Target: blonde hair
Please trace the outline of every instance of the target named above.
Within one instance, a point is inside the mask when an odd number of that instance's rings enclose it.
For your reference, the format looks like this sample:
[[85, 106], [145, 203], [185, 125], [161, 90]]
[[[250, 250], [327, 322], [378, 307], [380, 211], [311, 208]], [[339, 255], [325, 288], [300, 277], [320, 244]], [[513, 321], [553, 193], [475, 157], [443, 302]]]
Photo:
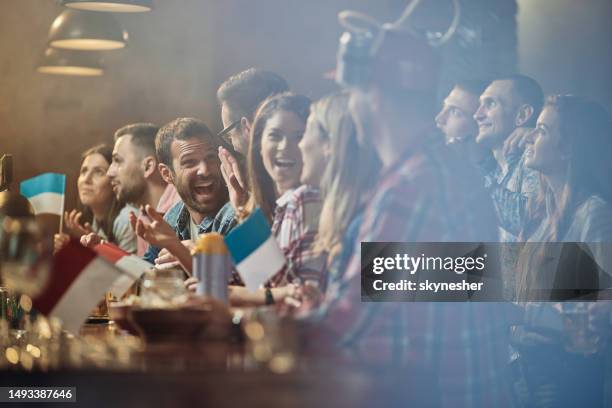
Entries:
[[364, 195], [372, 186], [377, 177], [381, 165], [372, 147], [366, 147], [360, 146], [356, 138], [355, 128], [348, 111], [348, 94], [340, 93], [323, 98], [312, 106], [312, 111], [321, 128], [329, 138], [332, 153], [321, 183], [323, 202], [319, 225], [317, 238], [314, 244], [314, 250], [320, 253], [328, 251], [330, 259], [340, 253], [342, 238], [351, 221], [362, 207]]

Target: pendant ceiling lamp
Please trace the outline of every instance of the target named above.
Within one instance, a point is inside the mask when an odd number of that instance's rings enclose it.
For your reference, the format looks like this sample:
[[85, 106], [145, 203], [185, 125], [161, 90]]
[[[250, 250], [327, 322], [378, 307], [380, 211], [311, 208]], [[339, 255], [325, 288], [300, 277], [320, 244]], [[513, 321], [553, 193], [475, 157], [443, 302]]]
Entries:
[[45, 52], [41, 61], [37, 68], [37, 72], [48, 74], [83, 76], [99, 76], [103, 75], [104, 71], [99, 54], [89, 52], [65, 50], [52, 48], [48, 48]]
[[147, 12], [152, 10], [152, 0], [100, 0], [96, 1], [90, 0], [62, 0], [62, 4], [67, 7], [75, 9], [91, 11], [114, 12], [130, 13]]
[[49, 32], [49, 45], [56, 48], [60, 48], [78, 50], [114, 50], [126, 47], [128, 36], [127, 32], [123, 30], [113, 15], [104, 13], [97, 13], [73, 10], [66, 10], [57, 17], [54, 21]]

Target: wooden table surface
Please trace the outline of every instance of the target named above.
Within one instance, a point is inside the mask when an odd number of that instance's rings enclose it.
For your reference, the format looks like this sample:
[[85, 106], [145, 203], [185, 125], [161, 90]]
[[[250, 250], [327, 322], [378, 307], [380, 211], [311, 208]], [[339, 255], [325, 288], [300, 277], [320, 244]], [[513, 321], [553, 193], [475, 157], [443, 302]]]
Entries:
[[[430, 388], [435, 382], [425, 371], [415, 366], [395, 370], [359, 367], [339, 364], [313, 357], [297, 356], [293, 368], [282, 374], [274, 373], [268, 366], [253, 361], [243, 344], [229, 341], [149, 345], [133, 355], [129, 366], [122, 369], [63, 369], [45, 372], [27, 372], [16, 370], [0, 371], [0, 385], [5, 386], [69, 386], [77, 388], [77, 405], [91, 407], [242, 407], [254, 408], [287, 407], [359, 407], [388, 406], [435, 406], [437, 391]], [[83, 336], [127, 338], [112, 325], [86, 325], [81, 332]]]

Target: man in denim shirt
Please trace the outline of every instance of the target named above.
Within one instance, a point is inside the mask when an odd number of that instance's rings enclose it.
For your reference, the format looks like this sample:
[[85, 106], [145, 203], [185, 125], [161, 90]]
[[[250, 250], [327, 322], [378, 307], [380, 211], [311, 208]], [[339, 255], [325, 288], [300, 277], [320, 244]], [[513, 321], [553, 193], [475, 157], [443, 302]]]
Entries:
[[[182, 200], [173, 207], [165, 214], [164, 219], [174, 229], [180, 241], [195, 240], [200, 233], [217, 232], [226, 235], [235, 225], [234, 214], [231, 207], [224, 206], [228, 199], [228, 192], [222, 178], [217, 150], [219, 145], [217, 140], [205, 124], [197, 119], [187, 118], [179, 118], [161, 128], [156, 137], [156, 152], [160, 162], [159, 169], [163, 179], [175, 186]], [[160, 248], [151, 245], [143, 258], [153, 264], [160, 252]]]
[[538, 83], [531, 78], [521, 75], [514, 75], [495, 80], [488, 86], [480, 97], [480, 105], [474, 116], [479, 128], [476, 142], [492, 150], [494, 159], [482, 166], [485, 173], [485, 184], [493, 199], [500, 226], [500, 242], [515, 242], [520, 231], [525, 213], [528, 196], [536, 192], [539, 182], [536, 172], [525, 167], [522, 152], [509, 154], [506, 148], [510, 139], [517, 139], [521, 135], [526, 135], [534, 126], [543, 104], [543, 92]]

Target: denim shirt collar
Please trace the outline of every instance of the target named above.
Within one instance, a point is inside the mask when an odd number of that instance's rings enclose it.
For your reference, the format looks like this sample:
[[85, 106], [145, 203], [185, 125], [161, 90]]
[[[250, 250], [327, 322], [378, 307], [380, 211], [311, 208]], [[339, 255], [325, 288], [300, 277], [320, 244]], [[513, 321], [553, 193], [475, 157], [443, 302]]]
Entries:
[[[166, 220], [174, 229], [182, 240], [192, 239], [190, 232], [190, 214], [187, 208], [182, 201], [171, 208], [166, 215]], [[210, 232], [212, 228], [214, 216], [206, 216], [198, 226], [198, 231], [200, 234]]]

